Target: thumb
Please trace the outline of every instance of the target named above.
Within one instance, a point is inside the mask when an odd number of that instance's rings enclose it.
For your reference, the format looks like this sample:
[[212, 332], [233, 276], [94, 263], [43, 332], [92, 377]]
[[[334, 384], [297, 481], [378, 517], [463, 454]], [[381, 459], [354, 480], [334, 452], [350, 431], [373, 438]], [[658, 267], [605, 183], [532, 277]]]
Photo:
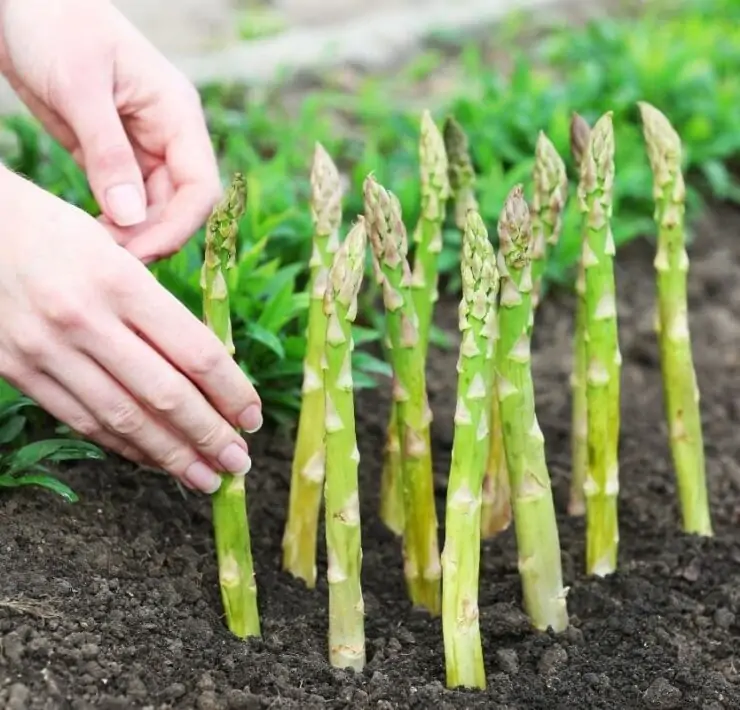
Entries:
[[105, 216], [119, 227], [128, 227], [144, 222], [146, 218], [146, 195], [142, 173], [136, 158], [135, 153], [112, 98], [95, 92], [85, 93], [83, 100], [71, 101], [65, 108], [64, 114], [80, 145], [83, 165], [92, 191]]

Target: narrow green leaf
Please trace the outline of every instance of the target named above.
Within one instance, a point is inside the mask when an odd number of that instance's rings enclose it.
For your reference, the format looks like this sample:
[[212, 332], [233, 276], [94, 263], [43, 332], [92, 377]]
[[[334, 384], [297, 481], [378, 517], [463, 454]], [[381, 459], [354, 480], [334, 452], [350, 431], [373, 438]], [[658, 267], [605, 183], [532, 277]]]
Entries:
[[388, 377], [392, 377], [392, 368], [390, 364], [366, 352], [360, 351], [355, 351], [352, 356], [353, 367], [359, 371], [368, 374], [378, 374]]
[[0, 423], [0, 446], [9, 444], [15, 440], [22, 432], [28, 420], [24, 416], [14, 415], [5, 420]]
[[62, 439], [49, 439], [28, 444], [15, 452], [7, 456], [4, 462], [6, 474], [15, 475], [28, 469], [44, 461], [55, 462], [74, 460], [100, 460], [105, 458], [105, 454], [96, 446], [87, 442]]
[[42, 474], [31, 474], [15, 476], [5, 474], [0, 476], [0, 488], [15, 488], [23, 486], [35, 486], [44, 488], [53, 492], [71, 503], [78, 502], [79, 499], [76, 493], [66, 484], [50, 475]]
[[261, 326], [259, 323], [251, 322], [247, 325], [246, 332], [248, 339], [258, 342], [265, 346], [279, 358], [282, 359], [285, 357], [285, 352], [279, 337], [274, 333]]

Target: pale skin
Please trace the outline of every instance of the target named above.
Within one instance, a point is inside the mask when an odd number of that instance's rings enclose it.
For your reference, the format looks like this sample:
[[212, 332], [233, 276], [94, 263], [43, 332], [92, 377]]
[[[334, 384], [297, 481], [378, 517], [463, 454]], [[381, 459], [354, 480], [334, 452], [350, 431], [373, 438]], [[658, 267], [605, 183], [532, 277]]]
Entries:
[[0, 375], [76, 431], [133, 461], [165, 470], [189, 488], [209, 493], [217, 489], [222, 471], [244, 476], [251, 466], [247, 444], [237, 429], [254, 432], [262, 425], [260, 397], [214, 334], [157, 282], [144, 265], [177, 252], [200, 227], [221, 195], [219, 173], [196, 90], [107, 0], [0, 0], [0, 70], [33, 114], [82, 166], [103, 213], [97, 220], [0, 165]]

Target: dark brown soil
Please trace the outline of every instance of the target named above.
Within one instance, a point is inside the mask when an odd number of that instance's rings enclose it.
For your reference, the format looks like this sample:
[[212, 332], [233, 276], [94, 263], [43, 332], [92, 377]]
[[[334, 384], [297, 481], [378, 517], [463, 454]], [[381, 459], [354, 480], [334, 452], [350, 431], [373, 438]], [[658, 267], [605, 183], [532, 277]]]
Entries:
[[[564, 515], [568, 483], [569, 373], [572, 300], [564, 296], [546, 301], [537, 328], [535, 365], [540, 421], [546, 437], [558, 509], [572, 627], [561, 636], [534, 633], [522, 613], [512, 530], [484, 546], [480, 604], [489, 689], [483, 694], [445, 691], [441, 623], [411, 611], [405, 597], [398, 544], [377, 522], [377, 489], [387, 393], [364, 392], [359, 402], [359, 432], [362, 451], [364, 574], [369, 664], [361, 675], [332, 670], [325, 661], [327, 595], [325, 582], [309, 592], [280, 571], [280, 544], [286, 503], [291, 445], [286, 435], [266, 431], [255, 438], [250, 508], [264, 632], [261, 642], [239, 643], [222, 625], [207, 499], [182, 495], [168, 478], [137, 473], [121, 464], [73, 469], [66, 475], [83, 500], [69, 506], [46, 494], [27, 491], [3, 495], [0, 504], [0, 707], [10, 710], [73, 708], [229, 709], [284, 708], [416, 708], [567, 709], [695, 708], [705, 710], [740, 707], [740, 496], [738, 373], [740, 362], [740, 215], [719, 207], [699, 228], [691, 275], [692, 326], [703, 406], [708, 464], [716, 537], [706, 541], [679, 533], [674, 481], [667, 446], [652, 317], [653, 294], [652, 247], [645, 242], [632, 245], [619, 254], [620, 325], [624, 361], [620, 573], [604, 580], [583, 577], [584, 523]], [[455, 352], [433, 354], [430, 383], [435, 413], [435, 455], [441, 515], [450, 452]], [[455, 329], [455, 303], [441, 303], [438, 322]]]

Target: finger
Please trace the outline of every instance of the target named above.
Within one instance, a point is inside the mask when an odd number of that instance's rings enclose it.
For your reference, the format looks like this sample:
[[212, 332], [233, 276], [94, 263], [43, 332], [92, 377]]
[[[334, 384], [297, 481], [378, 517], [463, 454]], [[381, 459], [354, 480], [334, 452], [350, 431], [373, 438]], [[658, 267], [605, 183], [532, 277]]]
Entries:
[[146, 342], [118, 321], [102, 328], [104, 335], [97, 348], [87, 348], [87, 354], [96, 361], [158, 419], [174, 430], [217, 470], [244, 476], [252, 467], [246, 443], [233, 428], [213, 407], [193, 383]]
[[206, 493], [213, 493], [220, 485], [220, 477], [206, 464], [189, 445], [156, 420], [123, 388], [95, 362], [80, 352], [67, 351], [59, 354], [44, 366], [48, 375], [55, 379], [74, 395], [105, 430], [139, 450], [158, 466], [177, 478], [186, 480], [192, 485]]
[[124, 227], [140, 223], [146, 219], [146, 196], [143, 177], [132, 146], [115, 105], [112, 92], [113, 80], [102, 75], [96, 75], [85, 81], [80, 80], [70, 84], [62, 94], [63, 99], [58, 108], [76, 136], [79, 143], [85, 170], [92, 191], [104, 214], [116, 225]]
[[217, 337], [140, 264], [143, 278], [127, 278], [128, 290], [119, 294], [121, 298], [120, 317], [196, 385], [216, 409], [227, 421], [249, 433], [259, 430], [263, 422], [261, 401], [250, 381]]
[[[193, 98], [185, 108], [184, 118], [181, 127], [167, 146], [165, 156], [171, 182], [175, 189], [174, 195], [162, 212], [159, 223], [143, 234], [131, 240], [127, 246], [129, 250], [146, 263], [162, 258], [178, 251], [204, 223], [223, 193], [216, 160], [203, 113], [197, 99]], [[172, 110], [163, 104], [162, 110]]]
[[45, 374], [39, 372], [35, 373], [27, 373], [19, 379], [19, 385], [24, 393], [38, 404], [53, 417], [67, 425], [78, 434], [117, 454], [130, 461], [140, 464], [146, 462], [146, 456], [138, 449], [123, 439], [107, 431], [100, 425], [92, 414], [71, 395], [67, 389]]
[[165, 208], [174, 195], [174, 188], [171, 183], [165, 166], [161, 165], [152, 170], [146, 178], [145, 183], [147, 198], [147, 218], [145, 222], [128, 227], [118, 227], [105, 215], [101, 215], [97, 218], [113, 236], [118, 244], [125, 247], [138, 236], [150, 233], [152, 227], [158, 224]]

